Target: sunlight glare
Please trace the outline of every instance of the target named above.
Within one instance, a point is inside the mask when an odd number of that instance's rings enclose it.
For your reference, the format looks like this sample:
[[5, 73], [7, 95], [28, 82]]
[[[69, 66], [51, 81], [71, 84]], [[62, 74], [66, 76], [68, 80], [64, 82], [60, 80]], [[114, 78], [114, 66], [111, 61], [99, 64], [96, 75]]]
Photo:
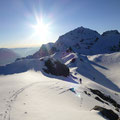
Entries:
[[45, 36], [43, 37], [47, 36], [47, 35], [49, 31], [49, 25], [48, 24], [44, 24], [41, 20], [40, 22], [35, 25], [34, 24], [34, 29], [36, 34], [42, 36], [40, 37]]
[[40, 19], [36, 14], [36, 24], [32, 24], [31, 26], [34, 31], [33, 35], [31, 36], [36, 36], [42, 39], [43, 40], [44, 40], [48, 37], [50, 33], [50, 29], [51, 23], [46, 23], [43, 21], [43, 17], [41, 15]]

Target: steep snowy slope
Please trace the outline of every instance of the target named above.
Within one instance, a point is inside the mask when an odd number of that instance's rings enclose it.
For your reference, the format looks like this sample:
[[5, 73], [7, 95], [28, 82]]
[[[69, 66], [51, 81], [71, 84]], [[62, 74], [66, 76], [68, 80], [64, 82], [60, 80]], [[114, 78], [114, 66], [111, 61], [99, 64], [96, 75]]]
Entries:
[[81, 27], [80, 27], [76, 29], [67, 33], [64, 35], [60, 36], [58, 40], [56, 42], [54, 46], [55, 47], [60, 50], [63, 51], [70, 47], [72, 47], [72, 49], [76, 52], [84, 54], [91, 54], [91, 51], [89, 49], [96, 43], [100, 36], [100, 34], [95, 31], [92, 30], [87, 28]]
[[50, 54], [50, 50], [53, 46], [55, 44], [51, 43], [47, 43], [49, 44], [43, 44], [40, 48], [38, 52], [37, 50], [37, 52], [33, 54], [32, 58], [38, 58], [49, 55]]
[[97, 32], [93, 30], [87, 28], [81, 27], [80, 27], [76, 29], [67, 33], [64, 35], [60, 36], [58, 40], [56, 42], [54, 46], [57, 49], [61, 51], [63, 51], [69, 48], [70, 47], [72, 48], [74, 52], [80, 53], [86, 55], [99, 54], [110, 53], [118, 51], [120, 51], [120, 34], [117, 30], [107, 31], [105, 32], [101, 35]]
[[91, 50], [92, 50], [94, 54], [98, 54], [111, 53], [115, 52], [120, 51], [120, 33], [116, 30], [112, 30], [114, 31], [107, 31], [102, 34], [100, 40], [98, 40], [98, 42], [93, 46]]
[[0, 66], [13, 62], [14, 62], [16, 58], [20, 57], [20, 56], [10, 49], [4, 48], [0, 48]]
[[107, 70], [105, 69], [101, 69], [100, 67], [94, 66], [95, 68], [96, 69], [100, 71], [100, 72], [106, 76], [106, 78], [110, 79], [110, 80], [120, 88], [120, 52], [115, 52], [117, 53], [107, 54], [103, 54], [91, 56], [89, 56], [89, 60], [93, 61], [94, 62], [99, 65], [104, 66], [106, 68], [107, 68]]
[[[56, 65], [57, 60], [58, 60], [65, 64], [70, 68], [74, 68], [76, 72], [85, 77], [86, 78], [90, 79], [90, 80], [95, 82], [108, 88], [112, 90], [120, 92], [120, 88], [113, 82], [110, 80], [102, 73], [98, 70], [93, 67], [92, 65], [94, 65], [103, 69], [107, 71], [108, 70], [105, 66], [97, 64], [98, 63], [91, 62], [88, 60], [86, 56], [77, 54], [76, 53], [68, 52], [59, 52], [55, 54], [50, 56], [44, 57], [40, 59], [27, 59], [19, 60], [17, 61], [2, 67], [0, 67], [0, 74], [4, 74], [5, 75], [10, 74], [19, 73], [27, 71], [31, 69], [34, 69], [36, 71], [42, 71], [43, 73], [46, 72], [50, 74], [51, 73], [56, 74], [57, 71], [61, 72], [62, 74], [62, 71], [66, 72], [68, 71], [64, 71], [65, 69], [65, 67], [61, 68], [61, 67], [56, 68], [57, 63]], [[48, 70], [45, 65], [46, 64], [46, 60], [49, 60], [50, 58], [53, 62], [48, 62], [48, 66], [50, 66], [50, 69]], [[56, 70], [59, 68], [64, 70]], [[62, 63], [61, 65], [58, 66], [62, 66]], [[54, 62], [55, 60], [56, 62]], [[54, 69], [55, 68], [57, 69]], [[50, 72], [51, 71], [53, 72]]]
[[[79, 55], [74, 53], [71, 53], [69, 54], [64, 57], [63, 58], [64, 61], [66, 65], [67, 65], [75, 71], [86, 78], [90, 79], [90, 80], [95, 82], [101, 85], [103, 85], [103, 86], [116, 91], [120, 92], [120, 87], [117, 83], [110, 79], [109, 78], [107, 75], [103, 75], [105, 74], [100, 72], [102, 71], [98, 70], [101, 69], [108, 72], [110, 75], [111, 73], [107, 67], [108, 66], [102, 65], [104, 64], [99, 64], [93, 61], [89, 61], [87, 57], [83, 55]], [[117, 78], [117, 81], [119, 81], [119, 75]], [[118, 68], [117, 71], [118, 69], [117, 73], [119, 73], [120, 71]], [[114, 71], [113, 72], [112, 70], [113, 74], [115, 74]], [[96, 69], [97, 66], [99, 69]], [[119, 61], [118, 58], [117, 60]], [[93, 67], [96, 66], [95, 68]], [[115, 57], [114, 58], [115, 60]]]

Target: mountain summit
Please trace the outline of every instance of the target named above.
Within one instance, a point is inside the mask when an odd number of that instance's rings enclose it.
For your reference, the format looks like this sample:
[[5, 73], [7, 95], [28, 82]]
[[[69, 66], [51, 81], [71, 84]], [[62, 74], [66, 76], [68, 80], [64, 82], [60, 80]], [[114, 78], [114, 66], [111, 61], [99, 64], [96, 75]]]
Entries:
[[90, 50], [89, 50], [97, 41], [100, 37], [100, 34], [96, 31], [86, 28], [82, 27], [78, 27], [78, 28], [71, 31], [59, 37], [59, 38], [56, 42], [54, 46], [55, 47], [60, 50], [64, 50], [70, 47], [76, 52], [84, 54], [90, 54]]
[[[41, 47], [39, 51], [34, 54], [33, 57], [37, 56], [38, 58], [41, 57], [49, 55], [59, 51], [65, 51], [70, 48], [75, 52], [80, 54], [89, 55], [94, 55], [98, 54], [111, 53], [115, 52], [120, 51], [120, 33], [116, 30], [107, 31], [105, 32], [101, 35], [96, 31], [91, 29], [82, 27], [79, 27], [59, 37], [57, 41], [53, 44], [52, 45], [51, 49], [49, 49], [49, 53], [47, 50], [43, 50], [43, 46]], [[44, 55], [42, 54], [40, 53], [44, 53]]]

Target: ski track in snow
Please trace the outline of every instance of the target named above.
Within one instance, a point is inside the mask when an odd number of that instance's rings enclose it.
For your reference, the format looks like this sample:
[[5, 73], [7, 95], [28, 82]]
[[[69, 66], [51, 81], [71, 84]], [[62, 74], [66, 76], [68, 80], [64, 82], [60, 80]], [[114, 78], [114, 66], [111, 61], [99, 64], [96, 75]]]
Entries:
[[32, 83], [24, 87], [23, 87], [15, 92], [10, 98], [9, 96], [9, 100], [6, 102], [8, 103], [5, 111], [3, 115], [2, 114], [3, 118], [0, 120], [11, 120], [10, 115], [11, 110], [12, 106], [12, 103], [15, 102], [19, 94], [20, 94], [25, 90], [28, 88], [29, 88], [36, 84], [41, 83], [39, 82], [35, 82], [33, 83]]
[[[33, 97], [36, 101], [36, 97], [38, 97], [38, 95], [42, 95], [47, 94], [43, 97], [42, 101], [41, 99], [37, 100], [37, 101], [41, 100], [39, 103], [43, 103], [44, 99], [45, 97], [45, 102], [46, 100], [46, 96], [50, 94], [49, 93], [55, 92], [55, 93], [51, 95], [49, 100], [52, 100], [51, 97], [54, 97], [54, 94], [56, 99], [54, 100], [58, 100], [65, 97], [65, 104], [68, 103], [66, 107], [65, 108], [65, 110], [69, 110], [67, 109], [66, 108], [70, 105], [73, 109], [73, 111], [71, 112], [72, 111], [65, 112], [68, 114], [73, 113], [73, 116], [77, 118], [76, 115], [78, 115], [78, 120], [81, 115], [78, 114], [82, 113], [80, 114], [85, 114], [92, 115], [89, 117], [96, 119], [92, 116], [96, 115], [95, 116], [99, 118], [99, 117], [96, 112], [89, 112], [93, 107], [95, 105], [91, 105], [94, 103], [94, 104], [102, 105], [104, 104], [97, 102], [99, 101], [94, 100], [94, 96], [93, 94], [89, 100], [89, 95], [84, 94], [84, 91], [88, 88], [86, 83], [81, 84], [76, 86], [76, 84], [71, 83], [67, 83], [63, 81], [53, 80], [47, 78], [47, 81], [45, 77], [44, 81], [41, 75], [41, 80], [34, 82], [27, 84], [29, 85], [24, 85], [24, 86], [17, 90], [13, 90], [9, 91], [10, 96], [7, 98], [5, 98], [7, 103], [7, 104], [3, 113], [1, 114], [0, 115], [0, 120], [13, 120], [13, 117], [15, 120], [19, 119], [18, 115], [22, 116], [21, 115], [30, 113], [29, 109], [23, 109], [25, 110], [23, 114], [20, 113], [20, 115], [18, 111], [22, 109], [17, 106], [15, 109], [16, 104], [20, 106], [21, 105], [20, 100], [22, 100], [22, 104], [26, 105], [25, 104], [27, 103], [23, 100], [29, 100], [29, 98], [32, 100], [31, 97], [34, 93], [38, 93]], [[50, 113], [47, 117], [45, 114], [45, 110], [49, 110], [48, 111], [52, 108], [50, 105], [50, 109], [47, 109], [47, 106], [42, 112], [40, 111], [40, 112], [38, 115], [38, 117], [41, 112], [41, 115], [40, 117], [43, 118], [50, 119], [49, 116], [53, 116], [50, 118], [56, 120], [56, 118], [54, 119], [53, 114], [54, 113]], [[27, 116], [28, 119], [33, 115], [29, 114], [24, 116], [23, 119], [26, 120], [26, 116]], [[28, 108], [31, 108], [31, 104], [29, 103], [32, 103], [37, 102], [33, 100], [33, 101], [29, 101]], [[70, 118], [70, 117], [63, 114], [63, 117], [60, 119], [64, 118], [66, 120], [65, 118]], [[69, 100], [70, 100], [68, 96], [71, 95], [70, 96], [71, 100], [70, 104], [67, 102]], [[28, 96], [30, 95], [31, 96], [26, 98], [28, 99], [24, 99], [24, 95], [27, 96]], [[64, 104], [60, 102], [60, 100], [57, 105], [58, 105], [61, 103], [60, 106]], [[37, 107], [38, 106], [33, 106], [33, 112], [35, 107], [36, 109]], [[61, 108], [55, 113], [62, 111]], [[100, 120], [102, 119], [103, 120], [105, 118], [100, 117]], [[74, 88], [75, 92], [70, 89]], [[40, 90], [42, 94], [38, 94], [39, 92]], [[81, 76], [75, 76], [79, 78]], [[88, 116], [84, 116], [88, 119], [90, 119], [86, 117]], [[41, 84], [41, 83], [43, 83], [42, 87]], [[62, 96], [63, 97], [58, 97], [58, 96]], [[44, 108], [44, 105], [41, 106]], [[29, 91], [31, 91], [31, 92], [30, 94]], [[28, 93], [28, 95], [25, 94]], [[44, 103], [46, 104], [48, 101], [47, 102]], [[106, 107], [109, 108], [109, 106]], [[60, 117], [59, 114], [58, 117]], [[33, 91], [34, 89], [34, 92], [32, 92]], [[34, 119], [29, 119], [32, 120]], [[41, 89], [40, 87], [41, 85]], [[72, 103], [73, 101], [73, 105]], [[87, 101], [87, 105], [86, 103]], [[92, 101], [93, 103], [91, 103]], [[88, 108], [87, 106], [88, 104]], [[39, 110], [41, 109], [37, 109]], [[28, 115], [32, 115], [30, 116]], [[23, 81], [23, 78], [22, 79]], [[49, 89], [46, 89], [47, 88]], [[67, 98], [69, 99], [66, 99]], [[26, 111], [27, 110], [29, 111]]]
[[[11, 120], [11, 113], [12, 105], [16, 100], [18, 96], [19, 95], [25, 90], [31, 87], [32, 87], [37, 84], [41, 82], [34, 82], [30, 84], [25, 86], [18, 90], [8, 98], [7, 103], [6, 109], [3, 114], [4, 115], [0, 115], [1, 117], [1, 119], [0, 120]], [[56, 89], [57, 91], [62, 90], [63, 90], [63, 91], [58, 94], [60, 94], [64, 93], [70, 90], [68, 89], [70, 88], [64, 88], [67, 90], [64, 90], [65, 89], [57, 85], [59, 82], [57, 82], [48, 86], [50, 89]]]

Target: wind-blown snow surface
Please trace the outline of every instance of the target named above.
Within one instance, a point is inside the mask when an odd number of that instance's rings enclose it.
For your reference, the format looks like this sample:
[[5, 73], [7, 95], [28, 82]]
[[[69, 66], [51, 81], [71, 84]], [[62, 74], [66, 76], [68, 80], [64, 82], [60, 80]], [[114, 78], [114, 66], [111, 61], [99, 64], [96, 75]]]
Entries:
[[[75, 53], [65, 53], [67, 52], [62, 53], [60, 52], [53, 55], [46, 57], [45, 57], [41, 59], [27, 59], [19, 60], [17, 61], [2, 67], [0, 67], [0, 74], [5, 75], [11, 74], [24, 72], [29, 70], [34, 69], [36, 71], [42, 71], [44, 74], [43, 69], [45, 66], [44, 65], [46, 60], [50, 58], [59, 60], [64, 63], [69, 67], [70, 67], [83, 76], [97, 83], [98, 83], [103, 86], [115, 91], [120, 92], [120, 88], [110, 80], [103, 74], [93, 67], [92, 64], [93, 64], [100, 67], [101, 68], [107, 70], [107, 68], [89, 61], [86, 56], [79, 55]], [[75, 62], [73, 63], [71, 62], [73, 58], [74, 60], [75, 58]]]
[[[120, 86], [107, 77], [108, 76], [100, 72], [99, 69], [95, 69], [94, 66], [98, 66], [96, 67], [103, 69], [104, 71], [108, 71], [109, 75], [110, 74], [108, 68], [103, 65], [100, 65], [96, 63], [93, 60], [92, 62], [88, 60], [86, 56], [82, 55], [80, 55], [73, 53], [71, 53], [69, 54], [64, 57], [63, 56], [63, 60], [67, 66], [68, 65], [70, 68], [74, 69], [74, 71], [87, 78], [101, 85], [103, 85], [103, 86], [116, 91], [120, 92], [120, 88], [119, 88]], [[75, 59], [75, 62], [72, 63], [72, 59]], [[119, 76], [118, 75], [117, 80], [119, 80]], [[119, 73], [119, 69], [116, 70], [118, 70], [117, 72]], [[112, 71], [113, 73], [114, 75], [114, 71]]]
[[96, 69], [106, 76], [106, 78], [110, 79], [110, 80], [120, 88], [120, 52], [115, 52], [117, 53], [107, 54], [101, 54], [87, 57], [90, 58], [88, 59], [98, 64], [99, 65], [104, 66], [104, 67], [108, 69], [106, 70], [107, 69], [103, 69], [99, 67], [94, 65], [95, 69]]
[[[40, 59], [22, 60], [13, 63], [9, 65], [7, 65], [9, 69], [8, 74], [13, 67], [14, 69], [12, 75], [0, 76], [0, 86], [1, 84], [0, 91], [1, 96], [0, 99], [0, 120], [25, 120], [27, 119], [32, 120], [36, 120], [40, 119], [45, 120], [73, 120], [73, 119], [78, 120], [80, 119], [85, 120], [102, 120], [106, 118], [104, 118], [98, 114], [99, 113], [91, 109], [96, 105], [98, 105], [112, 110], [119, 115], [119, 112], [116, 111], [114, 106], [110, 103], [105, 104], [95, 99], [96, 95], [90, 92], [89, 88], [95, 89], [99, 90], [106, 95], [112, 97], [120, 105], [120, 98], [119, 89], [116, 84], [114, 84], [108, 79], [104, 78], [103, 74], [99, 73], [92, 65], [96, 65], [102, 69], [106, 69], [101, 67], [103, 65], [95, 64], [91, 65], [89, 61], [86, 56], [78, 55], [75, 53], [69, 53], [65, 53], [61, 53], [52, 55], [51, 57], [61, 59], [60, 61], [62, 61], [70, 67], [71, 75], [65, 78], [46, 74], [42, 71], [42, 67], [44, 67], [44, 60], [50, 57], [46, 57], [41, 61]], [[39, 72], [31, 71], [23, 72], [25, 71], [19, 71], [22, 69], [18, 66], [28, 66], [27, 70], [32, 69], [39, 70]], [[82, 84], [78, 84], [81, 77], [82, 79]], [[13, 74], [16, 69], [19, 74]], [[73, 63], [71, 61], [73, 58], [76, 59]], [[85, 94], [85, 90], [89, 95]], [[101, 80], [101, 76], [103, 76], [102, 78]], [[95, 77], [95, 79], [91, 78]]]
[[[49, 78], [45, 76], [39, 72], [29, 71], [24, 73], [5, 76], [0, 76], [0, 85], [1, 83], [0, 92], [1, 95], [0, 100], [0, 120], [39, 120], [37, 119], [46, 120], [74, 120], [72, 119], [79, 120], [79, 119], [86, 120], [103, 120], [104, 118], [98, 115], [98, 112], [94, 111], [90, 111], [94, 106], [95, 104], [103, 106], [103, 104], [97, 101], [92, 97], [87, 96], [83, 91], [87, 89], [88, 83], [86, 82], [82, 85], [72, 83], [68, 82], [62, 81], [56, 78]], [[111, 96], [114, 92], [109, 93], [109, 90], [105, 89], [94, 83], [92, 85], [93, 89], [95, 86], [102, 89], [107, 94], [111, 94]], [[76, 94], [75, 94], [68, 89], [71, 88], [75, 88]], [[104, 106], [104, 107], [109, 108], [113, 107], [104, 104]], [[117, 96], [113, 95], [117, 98], [118, 100]], [[91, 86], [90, 84], [89, 87]]]

